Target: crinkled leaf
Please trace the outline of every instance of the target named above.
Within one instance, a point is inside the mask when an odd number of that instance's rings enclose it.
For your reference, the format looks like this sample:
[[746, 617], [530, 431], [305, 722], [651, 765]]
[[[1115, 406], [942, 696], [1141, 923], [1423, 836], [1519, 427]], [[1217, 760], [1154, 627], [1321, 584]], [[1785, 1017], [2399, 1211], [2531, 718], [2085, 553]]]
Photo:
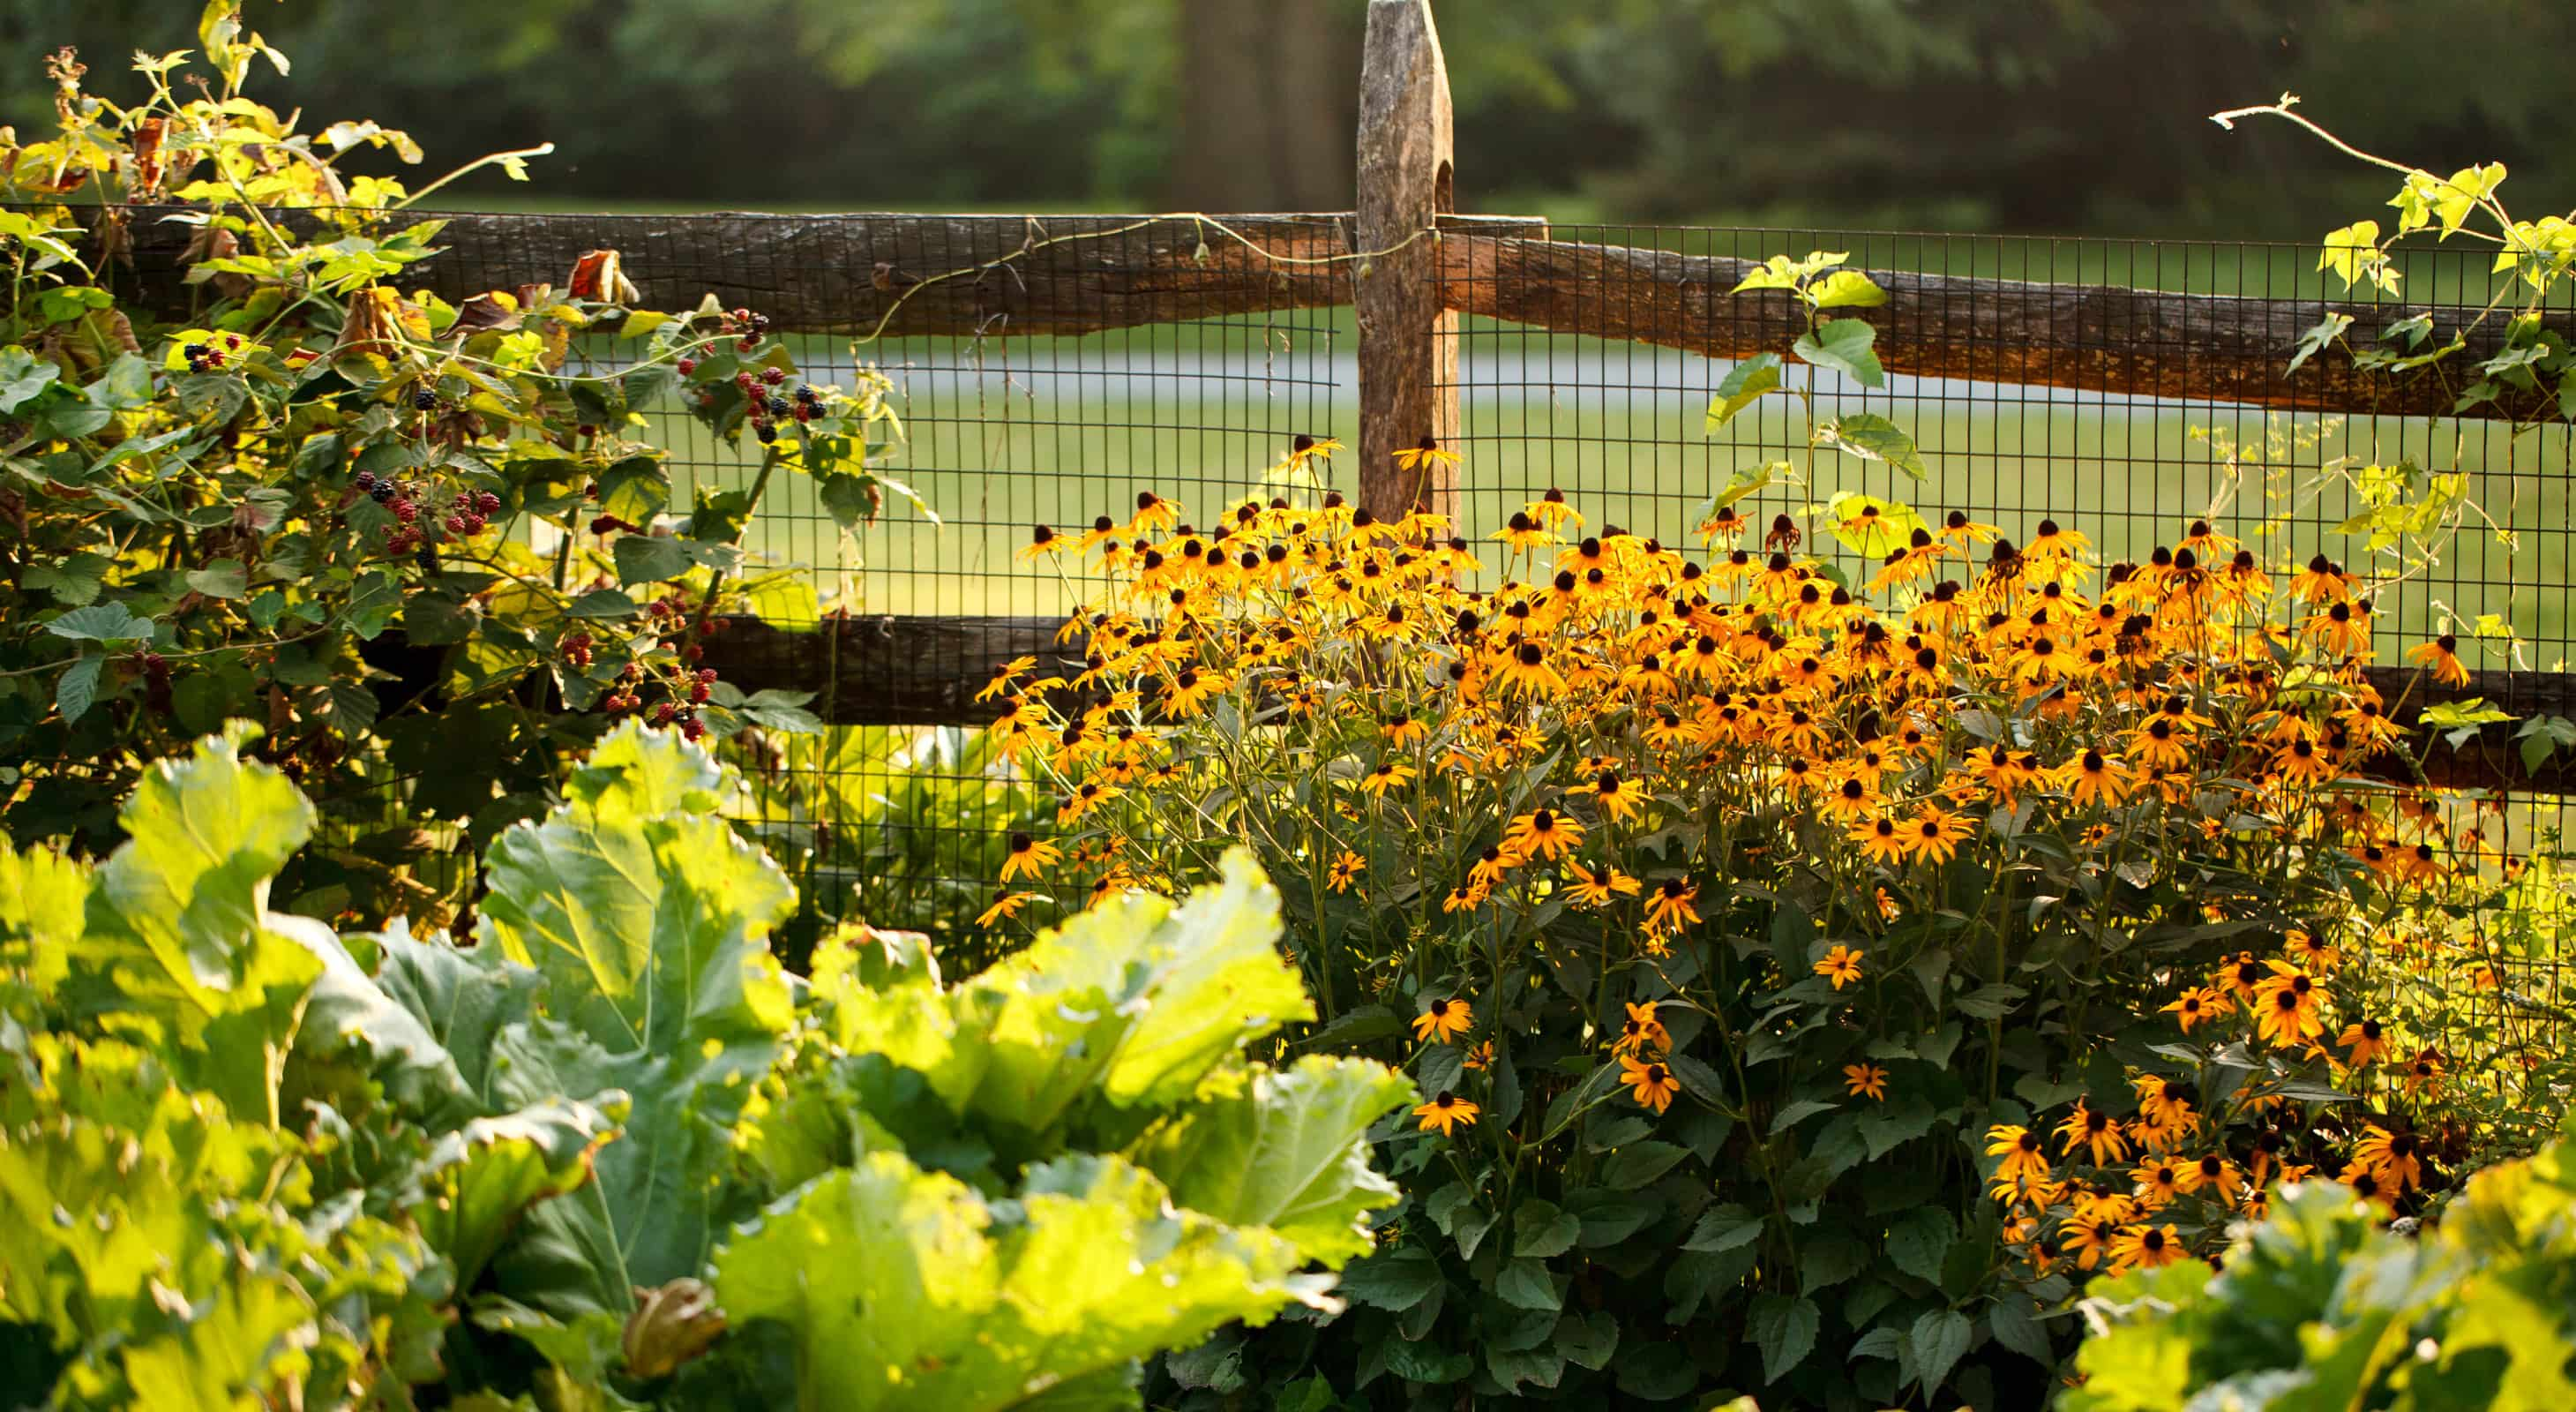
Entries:
[[409, 1213], [431, 1247], [454, 1263], [458, 1285], [470, 1286], [523, 1215], [538, 1202], [573, 1191], [590, 1176], [592, 1152], [610, 1136], [611, 1122], [595, 1108], [575, 1100], [553, 1100], [501, 1117], [477, 1119], [441, 1139], [424, 1162], [423, 1197]]
[[966, 1412], [1024, 1406], [1036, 1387], [1120, 1376], [1129, 1363], [1159, 1350], [1189, 1346], [1236, 1318], [1262, 1322], [1312, 1286], [1292, 1273], [1295, 1257], [1285, 1242], [1170, 1209], [1160, 1183], [1117, 1158], [1081, 1157], [1032, 1167], [1016, 1225], [1002, 1225], [973, 1189], [948, 1176], [923, 1172], [899, 1154], [881, 1152], [818, 1179], [777, 1204], [716, 1254], [716, 1287], [729, 1318], [779, 1320], [797, 1342], [802, 1394], [814, 1405], [860, 1412], [898, 1408]]
[[1179, 1119], [1138, 1146], [1133, 1158], [1163, 1181], [1179, 1205], [1233, 1225], [1266, 1227], [1297, 1244], [1306, 1256], [1334, 1268], [1372, 1248], [1366, 1213], [1392, 1204], [1399, 1196], [1396, 1186], [1370, 1168], [1366, 1129], [1389, 1109], [1416, 1101], [1412, 1084], [1400, 1073], [1367, 1059], [1309, 1056], [1284, 1073], [1258, 1068], [1236, 1091], [1192, 1105]]

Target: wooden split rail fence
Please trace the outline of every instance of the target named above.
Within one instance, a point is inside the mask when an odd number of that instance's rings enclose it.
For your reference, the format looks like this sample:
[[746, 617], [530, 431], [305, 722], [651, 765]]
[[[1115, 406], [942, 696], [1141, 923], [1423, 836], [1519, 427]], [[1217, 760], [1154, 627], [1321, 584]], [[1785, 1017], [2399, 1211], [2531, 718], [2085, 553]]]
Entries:
[[[1069, 335], [1268, 311], [1353, 306], [1358, 320], [1361, 503], [1383, 515], [1455, 505], [1454, 469], [1399, 474], [1393, 452], [1459, 431], [1456, 322], [1467, 315], [1729, 359], [1786, 349], [1805, 326], [1794, 296], [1776, 290], [1729, 294], [1757, 261], [1555, 240], [1542, 219], [1456, 214], [1450, 92], [1428, 0], [1370, 0], [1362, 81], [1356, 212], [1318, 215], [1049, 216], [1024, 221], [906, 214], [597, 216], [574, 214], [452, 215], [438, 238], [444, 253], [415, 268], [426, 286], [453, 302], [491, 288], [559, 281], [585, 251], [616, 247], [645, 307], [694, 307], [704, 295], [767, 314], [775, 332], [985, 339]], [[2328, 413], [2527, 418], [2546, 414], [2539, 395], [2458, 409], [2455, 370], [2498, 351], [2502, 323], [2466, 306], [2429, 308], [2437, 339], [2465, 332], [2463, 354], [2404, 374], [2368, 373], [2329, 355], [2285, 371], [2302, 334], [2334, 314], [2374, 328], [2392, 318], [2389, 306], [2314, 299], [2242, 298], [1870, 270], [1889, 298], [1871, 314], [1879, 358], [1891, 372]], [[1057, 653], [1054, 619], [966, 617], [840, 619], [794, 634], [742, 619], [707, 644], [708, 661], [741, 686], [809, 690], [834, 723], [980, 723], [971, 697], [1001, 659]], [[2552, 673], [2478, 671], [2466, 690], [2439, 689], [2398, 669], [2373, 674], [2408, 722], [2432, 703], [2480, 696], [2518, 715], [2576, 715], [2576, 678]], [[2443, 786], [2576, 793], [2576, 771], [2557, 758], [2526, 770], [2505, 726], [2492, 726], [2459, 751], [2437, 750], [2427, 774]], [[184, 228], [137, 207], [126, 213], [131, 252], [144, 289], [184, 308]], [[2389, 779], [2416, 778], [2408, 761], [2386, 762]]]

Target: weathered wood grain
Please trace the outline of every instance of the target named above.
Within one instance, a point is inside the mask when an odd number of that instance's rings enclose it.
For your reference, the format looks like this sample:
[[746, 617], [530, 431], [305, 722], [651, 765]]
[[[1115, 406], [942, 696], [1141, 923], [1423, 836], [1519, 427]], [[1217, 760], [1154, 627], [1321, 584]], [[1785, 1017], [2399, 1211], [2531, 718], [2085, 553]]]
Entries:
[[[1428, 373], [1375, 372], [1381, 328], [1455, 327], [1438, 309], [1610, 339], [1633, 340], [1724, 359], [1787, 349], [1804, 325], [1786, 292], [1729, 293], [1755, 260], [1552, 240], [1535, 218], [1439, 215], [1440, 234], [1369, 262], [1346, 257], [1399, 242], [1421, 227], [1394, 220], [1382, 244], [1365, 244], [1367, 222], [1352, 214], [1185, 217], [704, 214], [653, 216], [513, 213], [449, 215], [438, 254], [403, 280], [454, 302], [489, 289], [564, 281], [583, 252], [614, 247], [648, 308], [692, 308], [705, 296], [767, 313], [776, 332], [981, 337], [1064, 335], [1202, 318], [1362, 303], [1364, 385], [1406, 386], [1407, 406], [1376, 420], [1385, 456], [1363, 437], [1363, 474], [1391, 473], [1393, 449], [1455, 434], [1452, 403], [1430, 395], [1455, 382], [1456, 339], [1434, 337]], [[1869, 312], [1882, 362], [1896, 373], [2312, 411], [2528, 419], [2554, 415], [2549, 396], [2530, 392], [2460, 408], [2469, 366], [2500, 348], [2504, 322], [2467, 307], [2228, 297], [1870, 270], [1891, 300]], [[2356, 340], [2417, 311], [2432, 314], [2436, 340], [2465, 330], [2467, 347], [2440, 363], [2398, 375], [2363, 372], [2334, 350], [2284, 372], [2302, 334], [2332, 313], [2351, 316]], [[123, 290], [165, 314], [183, 315], [204, 296], [183, 282], [188, 227], [164, 222], [178, 207], [128, 207], [131, 262], [112, 277]], [[312, 215], [283, 210], [270, 218], [309, 231]], [[1420, 0], [1372, 0], [1400, 16]]]
[[[584, 252], [615, 248], [646, 309], [692, 309], [711, 294], [723, 308], [748, 307], [767, 316], [775, 332], [977, 337], [1067, 335], [1240, 314], [1349, 304], [1355, 275], [1353, 216], [1346, 212], [1306, 215], [997, 217], [894, 214], [779, 215], [740, 213], [659, 216], [511, 213], [443, 215], [437, 254], [405, 274], [403, 288], [427, 288], [452, 303], [491, 289], [546, 283], [561, 289]], [[126, 207], [131, 260], [116, 282], [162, 313], [181, 316], [206, 296], [183, 280], [190, 227], [167, 221], [180, 207]], [[1545, 222], [1520, 217], [1466, 217], [1443, 222], [1447, 229], [1543, 235]], [[271, 211], [268, 217], [301, 234], [319, 225], [310, 212]]]
[[1460, 432], [1457, 317], [1441, 304], [1442, 247], [1420, 236], [1454, 206], [1453, 114], [1447, 74], [1428, 0], [1370, 0], [1364, 51], [1357, 140], [1357, 231], [1361, 248], [1372, 253], [1358, 272], [1353, 299], [1359, 331], [1360, 506], [1389, 520], [1419, 508], [1455, 517], [1455, 467], [1439, 458], [1415, 456], [1411, 465], [1397, 464], [1398, 453], [1454, 445]]
[[[2472, 331], [2476, 308], [2233, 297], [1868, 270], [1890, 296], [1884, 307], [1850, 311], [1875, 326], [1877, 355], [1892, 373], [2325, 412], [2528, 418], [2554, 415], [2554, 398], [2535, 392], [2463, 409], [2455, 405], [2473, 364], [2501, 349], [2505, 320], [2499, 313]], [[1806, 327], [1795, 294], [1777, 290], [1729, 293], [1760, 261], [1614, 246], [1467, 234], [1440, 242], [1442, 302], [1470, 314], [1592, 336], [1640, 341], [1724, 360], [1787, 350]], [[2402, 374], [2365, 373], [2340, 351], [2322, 351], [2294, 373], [2285, 372], [2303, 334], [2333, 313], [2352, 317], [2351, 342], [2364, 346], [2387, 325], [2416, 312], [2432, 312], [2436, 344], [2466, 330], [2467, 346], [2444, 361]]]

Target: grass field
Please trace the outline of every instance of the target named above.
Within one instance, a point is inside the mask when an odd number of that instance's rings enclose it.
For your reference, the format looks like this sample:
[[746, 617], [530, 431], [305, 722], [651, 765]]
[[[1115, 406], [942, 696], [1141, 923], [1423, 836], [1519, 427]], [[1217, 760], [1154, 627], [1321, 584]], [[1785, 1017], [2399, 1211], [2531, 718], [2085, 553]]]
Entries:
[[[964, 350], [953, 344], [877, 344], [864, 352], [895, 378], [909, 435], [888, 468], [924, 496], [942, 524], [901, 511], [845, 543], [800, 481], [775, 482], [750, 542], [755, 551], [822, 571], [826, 598], [841, 592], [868, 611], [907, 614], [1055, 612], [1071, 601], [1051, 569], [1014, 560], [1034, 523], [1086, 527], [1097, 513], [1124, 516], [1148, 487], [1200, 512], [1255, 487], [1297, 432], [1357, 439], [1352, 338], [1319, 316], [1298, 324], [1256, 320]], [[1960, 508], [2019, 537], [2046, 514], [2085, 528], [2108, 557], [2141, 556], [2214, 506], [2240, 536], [2286, 509], [2273, 556], [2289, 563], [2321, 551], [2358, 567], [2368, 556], [2361, 539], [2331, 532], [2359, 506], [2343, 485], [2266, 504], [2265, 486], [2304, 486], [2332, 463], [2469, 469], [2478, 499], [2513, 536], [2462, 532], [2439, 567], [2382, 603], [2386, 649], [2429, 635], [2438, 612], [2504, 614], [2528, 639], [2535, 666], [2568, 657], [2570, 518], [2567, 431], [2532, 432], [2516, 441], [2491, 422], [2294, 418], [2247, 408], [1900, 378], [1867, 396], [1828, 377], [1816, 399], [1820, 415], [1867, 410], [1891, 417], [1918, 438], [1930, 473], [1921, 485], [1845, 454], [1816, 453], [1813, 491], [1768, 489], [1746, 505], [1764, 518], [1851, 489], [1905, 500], [1932, 514]], [[1712, 438], [1703, 414], [1726, 365], [1652, 348], [1516, 330], [1472, 330], [1463, 351], [1462, 515], [1480, 536], [1547, 487], [1561, 487], [1598, 522], [1679, 540], [1701, 501], [1739, 468], [1785, 457], [1804, 464], [1805, 415], [1794, 398], [1770, 397]], [[723, 484], [748, 473], [748, 457], [675, 420], [671, 436], [688, 474]], [[810, 339], [803, 355], [818, 375], [849, 362], [847, 349]], [[2219, 449], [2230, 443], [2262, 457], [2229, 464]], [[1357, 479], [1349, 451], [1335, 469], [1344, 490]]]

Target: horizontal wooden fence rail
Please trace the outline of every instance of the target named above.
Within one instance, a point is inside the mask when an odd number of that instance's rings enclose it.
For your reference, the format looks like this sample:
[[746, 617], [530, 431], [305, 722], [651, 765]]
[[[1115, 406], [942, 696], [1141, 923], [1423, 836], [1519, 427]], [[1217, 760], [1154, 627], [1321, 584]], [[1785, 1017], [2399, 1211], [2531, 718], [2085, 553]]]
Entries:
[[[1064, 618], [1028, 616], [838, 617], [806, 632], [776, 627], [750, 617], [733, 617], [703, 643], [704, 663], [744, 692], [775, 688], [816, 693], [808, 708], [832, 725], [982, 726], [1001, 714], [993, 704], [973, 700], [1002, 663], [1023, 656], [1036, 657], [1044, 672], [1080, 670], [1082, 644], [1059, 640]], [[2372, 667], [2365, 674], [2404, 725], [2418, 730], [2424, 708], [2480, 697], [2517, 715], [2576, 716], [2576, 675], [2476, 670], [2466, 688], [2444, 687], [2410, 668]], [[2457, 750], [2437, 739], [2423, 763], [2421, 781], [2444, 788], [2576, 794], [2576, 761], [2561, 753], [2527, 771], [2510, 724], [2491, 724]], [[2412, 758], [2391, 753], [2369, 763], [2366, 774], [2399, 784], [2419, 780]]]
[[[422, 285], [452, 302], [487, 289], [563, 282], [584, 251], [615, 247], [646, 308], [692, 308], [706, 295], [763, 312], [782, 333], [981, 337], [1073, 335], [1185, 320], [1350, 304], [1373, 266], [1356, 248], [1353, 215], [985, 217], [889, 214], [715, 215], [462, 214], [443, 217], [442, 253], [418, 267]], [[1869, 312], [1881, 361], [1893, 373], [2325, 412], [2530, 418], [2550, 413], [2541, 392], [2454, 409], [2469, 365], [2499, 349], [2504, 321], [2464, 306], [2233, 297], [1872, 270], [1890, 301]], [[1781, 291], [1729, 292], [1759, 261], [1554, 240], [1536, 217], [1440, 216], [1430, 280], [1444, 309], [1568, 333], [1654, 344], [1723, 359], [1787, 350], [1803, 326], [1793, 295]], [[2430, 313], [2436, 342], [2463, 331], [2468, 346], [2447, 360], [2399, 375], [2365, 373], [2331, 350], [2285, 372], [2303, 333], [2331, 315], [2350, 316], [2358, 340], [2412, 313]], [[138, 293], [167, 312], [183, 312], [197, 293], [183, 282], [190, 228], [163, 220], [180, 208], [122, 207]], [[296, 229], [317, 222], [309, 211], [269, 213]]]

